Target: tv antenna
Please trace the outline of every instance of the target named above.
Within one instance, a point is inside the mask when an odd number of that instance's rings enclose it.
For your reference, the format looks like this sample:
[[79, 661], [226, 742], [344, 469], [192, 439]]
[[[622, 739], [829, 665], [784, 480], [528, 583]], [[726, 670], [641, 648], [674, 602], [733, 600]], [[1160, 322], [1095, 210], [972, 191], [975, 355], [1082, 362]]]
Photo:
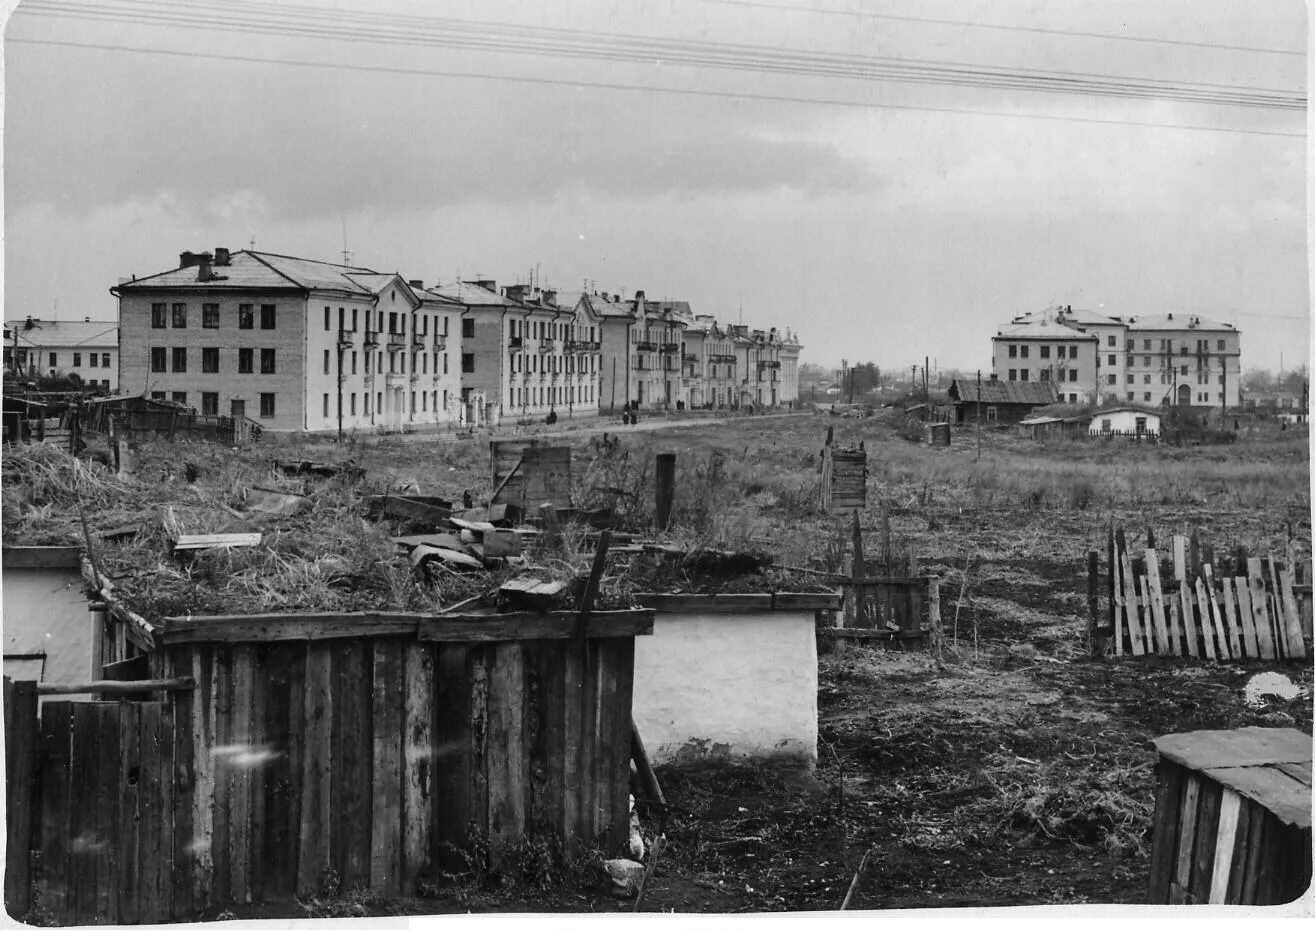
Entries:
[[348, 250], [347, 241], [347, 235], [345, 223], [345, 216], [341, 217], [342, 225], [342, 235], [343, 247], [341, 253], [343, 260], [343, 265], [348, 266], [351, 262], [351, 254]]

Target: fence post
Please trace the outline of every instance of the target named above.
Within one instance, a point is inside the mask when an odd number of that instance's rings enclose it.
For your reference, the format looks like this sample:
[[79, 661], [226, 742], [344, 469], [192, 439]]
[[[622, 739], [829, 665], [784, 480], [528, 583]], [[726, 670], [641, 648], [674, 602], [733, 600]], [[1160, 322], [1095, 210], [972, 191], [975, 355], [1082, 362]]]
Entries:
[[674, 501], [675, 453], [661, 453], [656, 456], [655, 494], [656, 498], [656, 525], [659, 530], [667, 530]]
[[31, 908], [32, 881], [31, 858], [36, 820], [33, 816], [37, 805], [36, 792], [37, 693], [35, 681], [15, 681], [4, 677], [4, 712], [6, 780], [6, 855], [4, 887], [5, 907], [10, 916], [21, 920]]
[[1098, 634], [1099, 622], [1098, 569], [1099, 555], [1096, 550], [1089, 550], [1088, 555], [1088, 589], [1087, 596], [1089, 619], [1091, 656], [1098, 657], [1102, 654], [1103, 640]]

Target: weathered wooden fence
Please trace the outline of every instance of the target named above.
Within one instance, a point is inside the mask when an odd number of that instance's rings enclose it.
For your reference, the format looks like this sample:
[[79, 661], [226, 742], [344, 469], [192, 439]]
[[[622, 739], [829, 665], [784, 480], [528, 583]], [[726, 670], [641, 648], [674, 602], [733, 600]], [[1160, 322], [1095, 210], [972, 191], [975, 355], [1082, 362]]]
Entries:
[[540, 504], [549, 503], [559, 510], [571, 508], [571, 449], [566, 446], [557, 447], [541, 446], [537, 440], [500, 440], [490, 442], [492, 478], [494, 489], [490, 504], [510, 504], [520, 508], [522, 513], [536, 512]]
[[884, 526], [879, 551], [873, 559], [865, 558], [861, 528], [855, 511], [852, 524], [853, 550], [850, 575], [831, 576], [828, 580], [842, 587], [844, 596], [839, 628], [826, 632], [824, 636], [853, 639], [911, 640], [924, 638], [940, 628], [939, 577], [920, 574], [916, 557], [909, 551], [895, 552], [891, 545], [888, 516], [883, 515]]
[[[1278, 562], [1273, 555], [1251, 556], [1243, 547], [1220, 559], [1217, 574], [1213, 554], [1194, 537], [1180, 535], [1172, 537], [1172, 560], [1163, 566], [1152, 536], [1141, 553], [1129, 549], [1123, 529], [1110, 529], [1108, 537], [1108, 623], [1095, 632], [1093, 650], [1107, 639], [1114, 655], [1177, 655], [1220, 660], [1261, 659], [1278, 660], [1303, 659], [1308, 655], [1311, 623], [1309, 586], [1297, 585], [1290, 565]], [[1089, 592], [1098, 591], [1096, 560], [1089, 559]]]
[[866, 453], [863, 443], [853, 449], [844, 449], [834, 445], [834, 428], [829, 427], [825, 444], [821, 452], [820, 465], [820, 508], [825, 513], [861, 512], [866, 506]]
[[[201, 618], [168, 623], [156, 632], [159, 647], [148, 656], [152, 674], [195, 684], [160, 702], [48, 702], [42, 709], [39, 749], [31, 763], [41, 775], [39, 811], [23, 844], [11, 787], [9, 869], [22, 851], [40, 851], [33, 877], [43, 904], [64, 923], [153, 921], [187, 917], [206, 907], [291, 897], [332, 886], [366, 887], [387, 895], [415, 894], [419, 879], [515, 864], [520, 844], [542, 842], [570, 849], [593, 842], [614, 853], [627, 837], [634, 636], [652, 630], [652, 611], [596, 612], [582, 631], [574, 614], [433, 618], [399, 615]], [[11, 737], [6, 750], [21, 759], [23, 742]], [[27, 732], [36, 729], [35, 710], [28, 715]]]

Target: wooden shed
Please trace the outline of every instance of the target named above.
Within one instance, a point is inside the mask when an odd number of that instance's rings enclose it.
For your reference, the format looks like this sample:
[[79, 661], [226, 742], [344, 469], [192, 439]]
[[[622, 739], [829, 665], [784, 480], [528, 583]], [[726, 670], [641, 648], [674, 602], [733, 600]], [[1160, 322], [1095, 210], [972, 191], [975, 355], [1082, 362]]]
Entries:
[[1312, 737], [1295, 730], [1248, 727], [1232, 730], [1207, 730], [1165, 736], [1153, 741], [1160, 758], [1148, 897], [1151, 904], [1216, 904], [1271, 905], [1291, 902], [1306, 892], [1312, 877], [1311, 786]]

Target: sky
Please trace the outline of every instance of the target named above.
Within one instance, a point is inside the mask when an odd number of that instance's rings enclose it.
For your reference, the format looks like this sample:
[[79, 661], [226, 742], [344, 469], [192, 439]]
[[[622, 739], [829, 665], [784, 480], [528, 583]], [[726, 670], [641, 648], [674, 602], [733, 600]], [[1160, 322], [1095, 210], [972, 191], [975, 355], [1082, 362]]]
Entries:
[[[1242, 331], [1243, 368], [1290, 369], [1309, 358], [1310, 289], [1306, 213], [1306, 111], [1221, 103], [1220, 94], [1305, 98], [1309, 28], [1302, 0], [646, 0], [427, 0], [175, 0], [31, 0], [4, 8], [4, 318], [114, 318], [113, 284], [177, 267], [179, 252], [226, 245], [340, 262], [345, 247], [354, 263], [428, 282], [479, 277], [549, 286], [683, 300], [723, 321], [795, 330], [805, 363], [870, 362], [901, 371], [929, 356], [938, 367], [990, 371], [990, 338], [1010, 317], [1064, 303], [1123, 315], [1181, 312], [1233, 323]], [[1093, 94], [1094, 85], [1152, 85], [1151, 96]], [[940, 83], [909, 81], [935, 67]]]

